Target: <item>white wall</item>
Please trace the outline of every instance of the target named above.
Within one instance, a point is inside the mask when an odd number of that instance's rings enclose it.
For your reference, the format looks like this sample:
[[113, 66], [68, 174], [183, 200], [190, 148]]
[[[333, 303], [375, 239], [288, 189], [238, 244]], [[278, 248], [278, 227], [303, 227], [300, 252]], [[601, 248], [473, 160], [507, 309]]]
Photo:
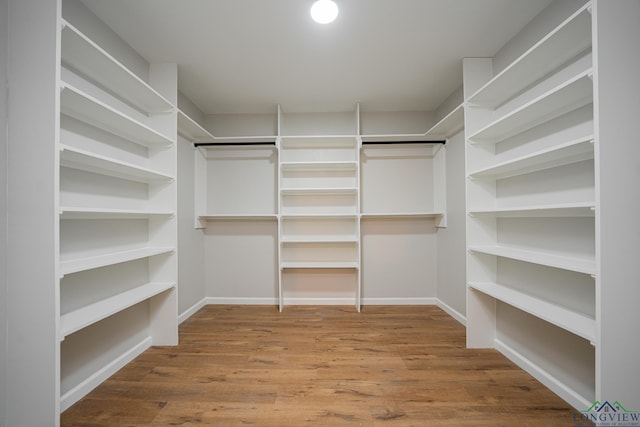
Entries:
[[6, 91], [4, 89], [7, 76], [7, 59], [8, 23], [7, 19], [8, 13], [8, 0], [0, 0], [0, 88], [4, 88], [0, 92], [0, 427], [6, 427], [7, 373], [7, 280], [6, 272], [7, 240], [7, 133], [6, 111], [7, 105]]
[[149, 65], [143, 58], [104, 23], [98, 18], [79, 0], [62, 0], [62, 17], [92, 39], [96, 43], [142, 79], [148, 82], [149, 74]]
[[205, 297], [205, 265], [204, 236], [202, 230], [194, 228], [194, 157], [193, 145], [179, 135], [177, 148], [178, 162], [178, 204], [177, 208], [178, 220], [178, 312], [181, 316]]
[[586, 0], [554, 0], [551, 4], [535, 17], [515, 36], [500, 49], [493, 57], [493, 71], [494, 75], [498, 73], [516, 59], [534, 44], [588, 1]]
[[446, 170], [447, 228], [438, 230], [437, 249], [437, 295], [438, 299], [463, 317], [466, 316], [466, 275], [465, 271], [466, 253], [465, 220], [466, 216], [465, 199], [465, 162], [464, 132], [460, 132], [448, 140], [446, 147]]

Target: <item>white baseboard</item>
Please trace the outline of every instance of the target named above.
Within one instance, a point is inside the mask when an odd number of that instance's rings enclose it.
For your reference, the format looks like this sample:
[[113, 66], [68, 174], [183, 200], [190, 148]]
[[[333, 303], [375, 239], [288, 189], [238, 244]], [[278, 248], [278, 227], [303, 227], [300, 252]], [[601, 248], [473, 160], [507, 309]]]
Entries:
[[549, 389], [567, 402], [580, 412], [592, 406], [593, 402], [582, 396], [577, 393], [541, 367], [510, 346], [498, 339], [495, 339], [495, 348], [506, 357], [539, 381]]
[[182, 323], [206, 305], [208, 304], [207, 302], [207, 298], [203, 298], [195, 304], [186, 310], [178, 316], [178, 324]]
[[96, 372], [88, 378], [61, 396], [60, 403], [60, 408], [61, 412], [67, 409], [82, 398], [107, 379], [150, 347], [152, 342], [151, 338], [147, 337], [137, 344], [132, 348]]
[[362, 298], [362, 305], [436, 305], [436, 298], [427, 297], [415, 298], [398, 298], [391, 297], [387, 298]]
[[444, 311], [464, 326], [466, 327], [466, 317], [456, 310], [441, 300], [437, 298], [437, 305]]
[[205, 297], [203, 301], [205, 301], [204, 305], [223, 305], [227, 304], [232, 305], [278, 305], [278, 300], [274, 297], [209, 297]]

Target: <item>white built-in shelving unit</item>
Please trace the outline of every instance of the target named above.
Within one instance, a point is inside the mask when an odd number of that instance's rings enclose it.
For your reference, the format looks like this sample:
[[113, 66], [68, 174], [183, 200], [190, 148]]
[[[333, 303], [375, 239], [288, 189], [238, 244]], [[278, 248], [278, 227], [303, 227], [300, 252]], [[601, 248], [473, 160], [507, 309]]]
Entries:
[[[64, 410], [149, 345], [177, 345], [177, 309], [176, 146], [176, 116], [174, 104], [177, 93], [176, 69], [169, 66], [151, 67], [150, 76], [156, 88], [133, 73], [74, 26], [63, 20], [61, 24], [59, 183], [59, 287], [60, 303], [59, 336], [61, 348], [60, 409]], [[96, 332], [101, 336], [99, 342], [92, 338]]]
[[280, 137], [279, 168], [279, 306], [281, 310], [284, 304], [285, 283], [288, 274], [293, 271], [311, 271], [319, 269], [351, 270], [355, 279], [355, 306], [360, 310], [360, 268], [359, 195], [359, 158], [358, 141], [354, 132], [350, 135], [318, 135], [284, 136]]
[[[272, 255], [277, 277], [278, 306], [281, 311], [288, 300], [289, 287], [301, 287], [306, 279], [331, 275], [333, 283], [340, 283], [340, 296], [349, 295], [359, 311], [362, 297], [362, 244], [361, 225], [363, 221], [434, 221], [438, 227], [446, 227], [445, 172], [445, 140], [463, 128], [463, 109], [458, 105], [425, 133], [382, 133], [361, 135], [359, 105], [354, 112], [286, 114], [279, 107], [267, 132], [250, 136], [216, 136], [179, 111], [179, 132], [195, 145], [196, 227], [208, 229], [211, 236], [221, 244], [228, 239], [220, 227], [251, 227], [271, 220], [277, 227], [275, 234], [276, 248]], [[259, 231], [261, 236], [271, 236], [264, 224]], [[344, 297], [330, 298], [322, 300], [345, 302]], [[228, 268], [234, 269], [234, 259], [230, 256]], [[268, 244], [256, 239], [257, 246]], [[267, 135], [271, 128], [276, 135]], [[259, 257], [268, 256], [268, 250]], [[270, 274], [267, 268], [262, 276]]]
[[599, 344], [599, 327], [597, 287], [599, 268], [596, 230], [600, 208], [598, 201], [598, 141], [594, 116], [593, 6], [589, 3], [574, 13], [508, 66], [494, 75], [491, 59], [467, 59], [464, 64], [465, 92], [466, 173], [467, 177], [467, 346], [472, 347], [496, 347], [577, 408], [587, 408], [596, 400], [599, 381], [596, 354]]

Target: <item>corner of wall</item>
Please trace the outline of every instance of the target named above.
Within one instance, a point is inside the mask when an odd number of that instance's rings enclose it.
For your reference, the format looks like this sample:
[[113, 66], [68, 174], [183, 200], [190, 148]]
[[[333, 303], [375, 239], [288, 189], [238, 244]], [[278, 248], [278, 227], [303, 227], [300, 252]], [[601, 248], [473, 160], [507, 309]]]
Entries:
[[8, 13], [8, 0], [0, 0], [0, 121], [0, 168], [0, 296], [0, 427], [6, 427], [6, 419], [5, 419], [7, 399], [7, 322], [7, 277], [6, 273], [7, 239], [7, 152], [8, 147], [7, 126], [7, 95], [6, 91], [7, 83], [7, 59], [8, 23], [7, 19]]

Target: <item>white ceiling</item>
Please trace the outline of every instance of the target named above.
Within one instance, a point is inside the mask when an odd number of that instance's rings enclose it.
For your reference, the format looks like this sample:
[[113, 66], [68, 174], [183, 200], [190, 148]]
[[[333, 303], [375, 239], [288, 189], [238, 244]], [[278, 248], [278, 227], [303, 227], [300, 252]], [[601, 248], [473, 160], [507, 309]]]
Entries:
[[326, 25], [315, 24], [308, 15], [312, 0], [82, 0], [87, 6], [149, 62], [176, 62], [179, 66], [179, 89], [205, 113], [273, 112], [278, 103], [288, 112], [319, 111], [351, 111], [358, 101], [363, 111], [385, 111], [433, 110], [462, 84], [462, 58], [492, 56], [529, 21], [548, 4], [551, 0], [336, 0], [340, 10], [337, 21]]

